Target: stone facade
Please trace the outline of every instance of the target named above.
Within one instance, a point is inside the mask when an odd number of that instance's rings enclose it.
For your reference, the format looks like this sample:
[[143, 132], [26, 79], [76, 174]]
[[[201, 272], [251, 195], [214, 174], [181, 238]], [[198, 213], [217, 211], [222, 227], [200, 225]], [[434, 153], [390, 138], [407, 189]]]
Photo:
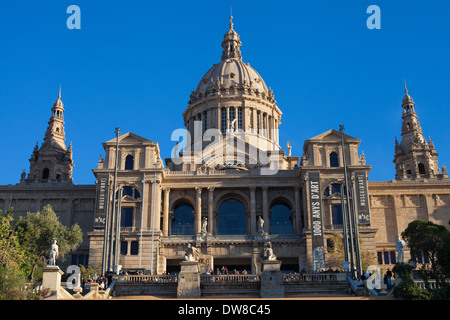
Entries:
[[[68, 263], [86, 263], [88, 256], [90, 266], [111, 269], [115, 263], [126, 269], [140, 268], [156, 273], [179, 271], [188, 244], [192, 243], [200, 250], [199, 263], [200, 272], [219, 269], [224, 266], [261, 274], [262, 262], [259, 253], [268, 241], [272, 243], [274, 252], [281, 262], [281, 270], [312, 270], [314, 265], [313, 249], [316, 242], [312, 230], [312, 201], [308, 177], [312, 171], [320, 174], [322, 244], [326, 251], [328, 238], [343, 231], [342, 205], [345, 201], [341, 187], [345, 181], [344, 160], [349, 181], [351, 198], [357, 201], [355, 173], [369, 175], [371, 167], [359, 150], [360, 140], [332, 129], [305, 141], [302, 156], [292, 156], [289, 144], [286, 153], [279, 145], [278, 132], [282, 113], [275, 101], [273, 92], [255, 70], [242, 61], [241, 42], [230, 20], [230, 29], [224, 34], [222, 60], [207, 72], [191, 95], [183, 115], [188, 139], [185, 144], [175, 147], [171, 158], [162, 161], [158, 143], [129, 132], [103, 143], [104, 153], [93, 171], [96, 177], [107, 176], [108, 183], [107, 214], [103, 222], [109, 226], [97, 225], [98, 185], [73, 185], [71, 176], [73, 165], [71, 148], [65, 147], [61, 93], [54, 105], [43, 145], [33, 151], [28, 178], [24, 172], [17, 185], [0, 186], [0, 209], [14, 208], [15, 215], [25, 215], [27, 211], [36, 211], [49, 202], [65, 225], [79, 223], [84, 233], [83, 243]], [[450, 184], [445, 167], [438, 168], [436, 150], [431, 141], [424, 140], [412, 99], [407, 92], [402, 104], [403, 112], [402, 142], [395, 142], [395, 181], [367, 181], [370, 220], [358, 225], [361, 251], [377, 255], [381, 263], [391, 266], [396, 237], [416, 218], [448, 226], [450, 215]], [[117, 260], [109, 259], [112, 251], [121, 253]], [[325, 251], [325, 268], [329, 258]], [[342, 153], [342, 141], [346, 149]]]

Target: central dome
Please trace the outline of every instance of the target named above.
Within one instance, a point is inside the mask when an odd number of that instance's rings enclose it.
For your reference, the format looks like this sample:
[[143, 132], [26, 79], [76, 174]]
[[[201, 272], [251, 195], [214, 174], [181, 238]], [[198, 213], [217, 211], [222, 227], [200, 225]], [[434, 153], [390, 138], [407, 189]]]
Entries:
[[204, 94], [211, 90], [222, 88], [226, 89], [229, 88], [247, 88], [262, 92], [268, 93], [268, 89], [264, 81], [257, 71], [250, 66], [249, 63], [244, 63], [241, 59], [232, 58], [230, 59], [222, 60], [220, 63], [216, 64], [210, 69], [205, 74], [200, 81], [195, 92]]
[[223, 49], [220, 62], [213, 65], [203, 76], [196, 87], [191, 93], [187, 108], [183, 112], [184, 124], [189, 133], [189, 146], [191, 151], [197, 148], [206, 148], [210, 143], [203, 136], [210, 129], [215, 129], [207, 133], [218, 132], [225, 138], [231, 133], [242, 134], [241, 140], [264, 150], [279, 150], [278, 128], [281, 120], [281, 110], [277, 107], [273, 91], [269, 89], [260, 74], [247, 63], [243, 63], [240, 49], [242, 44], [239, 35], [233, 28], [232, 17], [230, 17], [230, 26], [224, 35], [221, 45]]

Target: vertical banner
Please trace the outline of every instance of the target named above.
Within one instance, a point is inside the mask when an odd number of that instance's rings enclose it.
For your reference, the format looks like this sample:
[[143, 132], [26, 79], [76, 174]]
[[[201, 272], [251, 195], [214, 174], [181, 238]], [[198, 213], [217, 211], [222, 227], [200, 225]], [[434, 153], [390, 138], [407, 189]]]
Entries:
[[355, 186], [355, 190], [356, 204], [358, 216], [358, 224], [369, 225], [370, 223], [369, 199], [368, 194], [367, 180], [366, 171], [355, 171], [354, 174]]
[[106, 214], [108, 206], [109, 192], [109, 174], [98, 174], [97, 181], [96, 201], [96, 205], [94, 223], [94, 228], [104, 228], [106, 220]]
[[308, 172], [308, 185], [310, 206], [311, 228], [312, 243], [313, 261], [313, 265], [314, 271], [319, 271], [325, 267], [325, 255], [324, 242], [323, 229], [322, 208], [322, 204], [320, 182], [320, 172]]

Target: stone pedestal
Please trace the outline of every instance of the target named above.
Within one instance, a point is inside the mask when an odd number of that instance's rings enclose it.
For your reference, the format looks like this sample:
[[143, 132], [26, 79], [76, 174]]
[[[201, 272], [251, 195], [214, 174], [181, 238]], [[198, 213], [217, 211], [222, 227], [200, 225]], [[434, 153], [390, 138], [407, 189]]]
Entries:
[[263, 261], [262, 264], [261, 287], [260, 294], [261, 298], [284, 298], [284, 285], [283, 283], [282, 272], [280, 271], [281, 261]]
[[181, 264], [181, 270], [178, 276], [177, 298], [185, 299], [194, 298], [200, 298], [201, 294], [200, 287], [200, 276], [198, 262], [194, 261], [182, 261]]
[[65, 273], [57, 266], [48, 266], [43, 268], [43, 273], [42, 288], [45, 289], [49, 289], [50, 291], [50, 295], [55, 295], [61, 285], [61, 276]]

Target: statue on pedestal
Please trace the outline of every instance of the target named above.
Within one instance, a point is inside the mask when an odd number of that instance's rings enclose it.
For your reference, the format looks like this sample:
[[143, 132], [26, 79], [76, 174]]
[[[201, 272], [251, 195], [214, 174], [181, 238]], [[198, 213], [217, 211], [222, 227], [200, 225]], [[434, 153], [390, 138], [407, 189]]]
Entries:
[[405, 241], [401, 239], [400, 235], [398, 234], [397, 236], [397, 240], [395, 245], [395, 249], [397, 252], [397, 262], [403, 263], [404, 261], [404, 249], [406, 246], [406, 245]]
[[207, 233], [207, 218], [205, 217], [203, 217], [202, 221], [201, 232], [202, 236], [205, 236]]
[[260, 258], [264, 261], [275, 261], [277, 260], [277, 256], [273, 253], [273, 249], [271, 243], [272, 242], [267, 242], [264, 247], [264, 248], [260, 254]]
[[258, 219], [257, 232], [259, 234], [264, 234], [264, 220], [260, 215]]
[[52, 242], [52, 244], [49, 255], [49, 262], [48, 266], [56, 266], [56, 259], [59, 255], [59, 251], [57, 243], [56, 244], [57, 240], [55, 239], [53, 239]]
[[200, 250], [194, 246], [192, 246], [189, 242], [184, 258], [185, 261], [198, 261], [199, 256], [200, 254]]

